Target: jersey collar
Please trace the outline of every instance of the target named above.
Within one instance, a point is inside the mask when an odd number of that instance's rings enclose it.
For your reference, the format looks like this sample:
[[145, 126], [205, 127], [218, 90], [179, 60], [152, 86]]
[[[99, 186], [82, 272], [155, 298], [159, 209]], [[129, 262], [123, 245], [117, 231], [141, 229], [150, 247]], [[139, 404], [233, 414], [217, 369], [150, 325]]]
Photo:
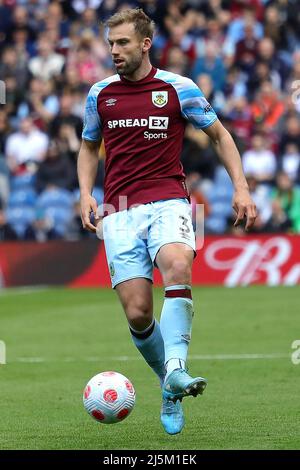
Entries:
[[152, 68], [147, 76], [142, 79], [134, 81], [128, 80], [122, 76], [120, 76], [120, 80], [125, 83], [129, 85], [135, 86], [138, 84], [142, 84], [146, 82], [150, 79], [153, 78], [157, 71], [157, 69], [156, 68], [152, 66]]

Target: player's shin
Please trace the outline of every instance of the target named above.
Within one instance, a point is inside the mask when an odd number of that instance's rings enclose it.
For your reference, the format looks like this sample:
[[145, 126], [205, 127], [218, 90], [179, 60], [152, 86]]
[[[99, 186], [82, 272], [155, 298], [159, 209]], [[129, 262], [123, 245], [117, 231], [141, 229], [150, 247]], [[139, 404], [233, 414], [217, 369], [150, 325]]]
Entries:
[[165, 349], [165, 354], [166, 376], [169, 376], [172, 371], [176, 369], [185, 369], [189, 344], [191, 337], [191, 333], [193, 313], [193, 304], [190, 286], [184, 285], [176, 285], [165, 288], [165, 299], [162, 311], [160, 323], [161, 333], [164, 341]]
[[151, 324], [145, 331], [136, 331], [130, 325], [129, 327], [132, 337], [134, 343], [148, 364], [158, 376], [161, 384], [163, 383], [165, 374], [164, 345], [159, 323], [154, 319]]

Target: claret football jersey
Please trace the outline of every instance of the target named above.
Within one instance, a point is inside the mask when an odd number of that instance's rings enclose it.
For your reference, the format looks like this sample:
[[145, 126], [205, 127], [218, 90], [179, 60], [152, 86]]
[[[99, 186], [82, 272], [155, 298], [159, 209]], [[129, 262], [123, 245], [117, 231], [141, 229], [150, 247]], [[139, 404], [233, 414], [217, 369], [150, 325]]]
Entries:
[[104, 203], [112, 205], [117, 212], [134, 204], [140, 204], [173, 198], [184, 198], [188, 197], [183, 170], [180, 160], [184, 132], [187, 121], [191, 122], [196, 128], [203, 129], [211, 125], [218, 117], [200, 90], [192, 80], [170, 72], [157, 69], [153, 67], [148, 76], [138, 81], [130, 81], [119, 75], [112, 76], [97, 83], [92, 86], [87, 97], [82, 138], [88, 141], [100, 141], [103, 137], [106, 151], [104, 190]]

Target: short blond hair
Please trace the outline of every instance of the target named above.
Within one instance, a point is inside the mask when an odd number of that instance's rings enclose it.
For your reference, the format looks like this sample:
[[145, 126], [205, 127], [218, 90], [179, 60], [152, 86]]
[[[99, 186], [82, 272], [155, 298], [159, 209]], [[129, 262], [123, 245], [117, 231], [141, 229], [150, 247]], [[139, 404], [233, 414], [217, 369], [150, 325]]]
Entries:
[[120, 11], [116, 13], [107, 20], [105, 24], [108, 28], [111, 28], [126, 23], [130, 23], [134, 25], [135, 32], [139, 35], [142, 39], [148, 37], [151, 39], [153, 38], [155, 27], [154, 21], [149, 18], [140, 7], [133, 9], [125, 9]]

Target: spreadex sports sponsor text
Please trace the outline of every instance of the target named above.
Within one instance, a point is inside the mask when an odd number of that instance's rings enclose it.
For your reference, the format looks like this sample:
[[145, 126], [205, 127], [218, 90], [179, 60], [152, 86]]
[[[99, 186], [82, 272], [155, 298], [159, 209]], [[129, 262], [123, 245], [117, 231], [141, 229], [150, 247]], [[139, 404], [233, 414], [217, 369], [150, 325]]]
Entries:
[[[164, 130], [168, 129], [169, 117], [148, 116], [150, 118], [134, 119], [127, 119], [113, 120], [109, 120], [107, 124], [109, 129], [127, 128], [136, 127], [147, 127], [152, 130]], [[156, 133], [145, 131], [144, 134], [144, 138], [148, 140], [157, 139], [167, 139], [167, 133], [165, 132]]]

